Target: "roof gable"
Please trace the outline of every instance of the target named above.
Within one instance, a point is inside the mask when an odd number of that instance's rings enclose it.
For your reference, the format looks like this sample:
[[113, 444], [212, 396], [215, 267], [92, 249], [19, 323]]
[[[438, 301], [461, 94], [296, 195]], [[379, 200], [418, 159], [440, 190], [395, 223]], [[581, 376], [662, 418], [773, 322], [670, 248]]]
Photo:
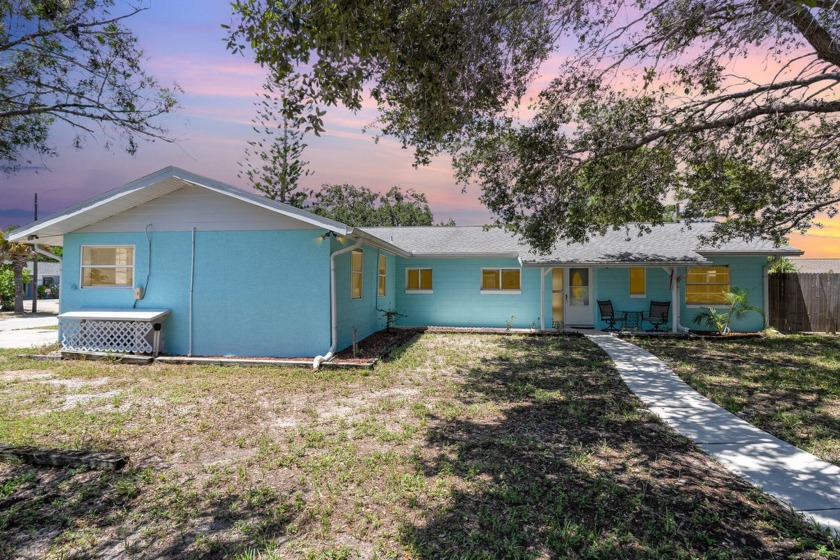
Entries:
[[298, 221], [313, 227], [325, 229], [340, 235], [347, 235], [353, 230], [349, 226], [258, 195], [246, 192], [226, 184], [194, 174], [176, 167], [168, 167], [159, 171], [97, 196], [44, 219], [15, 230], [9, 238], [16, 241], [25, 241], [36, 235], [40, 243], [61, 246], [63, 235], [92, 225], [172, 193], [187, 186], [199, 187]]

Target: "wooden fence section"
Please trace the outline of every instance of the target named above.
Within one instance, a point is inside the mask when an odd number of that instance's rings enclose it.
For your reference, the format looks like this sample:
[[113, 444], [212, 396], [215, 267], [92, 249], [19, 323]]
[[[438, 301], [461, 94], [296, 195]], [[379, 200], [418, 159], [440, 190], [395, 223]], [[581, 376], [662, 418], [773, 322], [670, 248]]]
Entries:
[[816, 273], [793, 273], [791, 274], [770, 274], [769, 279], [769, 309], [770, 325], [781, 331], [820, 332], [837, 332], [840, 315], [840, 274]]

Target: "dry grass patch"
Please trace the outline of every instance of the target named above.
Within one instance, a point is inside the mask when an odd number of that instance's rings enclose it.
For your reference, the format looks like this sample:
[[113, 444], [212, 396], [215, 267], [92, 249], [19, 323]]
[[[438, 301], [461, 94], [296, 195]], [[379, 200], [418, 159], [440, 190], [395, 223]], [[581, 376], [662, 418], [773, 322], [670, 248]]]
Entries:
[[584, 339], [426, 333], [371, 372], [182, 366], [136, 366], [91, 362], [39, 363], [0, 353], [0, 441], [13, 444], [118, 450], [131, 457], [130, 467], [119, 473], [37, 468], [0, 462], [0, 556], [43, 558], [105, 557], [358, 558], [503, 558], [580, 557], [655, 558], [838, 557], [837, 543], [729, 474], [642, 409], [622, 383], [604, 353]]

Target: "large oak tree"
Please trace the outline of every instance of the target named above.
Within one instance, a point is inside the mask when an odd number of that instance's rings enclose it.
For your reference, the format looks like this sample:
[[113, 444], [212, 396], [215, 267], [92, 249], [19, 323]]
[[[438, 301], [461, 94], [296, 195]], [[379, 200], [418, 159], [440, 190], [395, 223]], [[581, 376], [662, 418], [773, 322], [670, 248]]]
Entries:
[[121, 13], [113, 13], [114, 0], [0, 0], [0, 169], [6, 172], [15, 172], [32, 157], [55, 155], [55, 148], [49, 143], [49, 130], [54, 123], [66, 123], [75, 131], [75, 145], [80, 145], [86, 136], [97, 137], [107, 148], [118, 139], [130, 154], [136, 151], [139, 139], [170, 140], [165, 129], [155, 122], [156, 117], [171, 110], [176, 104], [174, 93], [179, 88], [164, 88], [142, 68], [143, 53], [137, 44], [137, 38], [124, 24], [125, 20], [141, 12], [145, 8], [131, 5]]
[[[661, 223], [666, 205], [680, 200], [688, 218], [727, 217], [717, 229], [717, 240], [733, 235], [760, 235], [781, 243], [791, 231], [808, 229], [818, 212], [836, 213], [840, 172], [840, 0], [528, 0], [374, 1], [361, 3], [344, 0], [239, 0], [233, 3], [236, 18], [230, 29], [229, 47], [236, 52], [251, 48], [276, 81], [300, 72], [300, 93], [321, 108], [340, 104], [357, 110], [367, 94], [380, 106], [379, 129], [414, 148], [418, 164], [441, 152], [452, 153], [460, 180], [482, 185], [482, 200], [502, 223], [514, 226], [541, 250], [553, 245], [558, 235], [574, 240], [629, 223]], [[523, 99], [539, 72], [552, 77], [531, 101]], [[308, 114], [310, 126], [323, 127], [320, 114]]]

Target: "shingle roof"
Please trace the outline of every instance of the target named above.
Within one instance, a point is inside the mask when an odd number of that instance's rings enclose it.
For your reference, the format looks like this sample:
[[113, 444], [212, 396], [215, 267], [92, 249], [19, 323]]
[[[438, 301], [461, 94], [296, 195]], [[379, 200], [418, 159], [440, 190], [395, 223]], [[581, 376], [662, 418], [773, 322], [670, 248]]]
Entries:
[[570, 264], [667, 264], [708, 262], [707, 256], [724, 255], [798, 255], [802, 252], [792, 247], [773, 247], [772, 242], [765, 240], [734, 240], [717, 247], [700, 247], [699, 235], [711, 233], [714, 223], [699, 223], [691, 224], [673, 223], [651, 228], [651, 232], [639, 236], [634, 226], [628, 230], [610, 231], [602, 236], [593, 236], [586, 244], [559, 242], [550, 253], [544, 255], [536, 254], [515, 235], [497, 228], [486, 230], [482, 227], [414, 227], [362, 228], [368, 233], [393, 244], [416, 257], [448, 256], [452, 257], [497, 256], [518, 257], [525, 265]]
[[840, 274], [840, 259], [824, 258], [793, 258], [791, 260], [797, 268], [797, 272], [802, 273], [835, 273]]

